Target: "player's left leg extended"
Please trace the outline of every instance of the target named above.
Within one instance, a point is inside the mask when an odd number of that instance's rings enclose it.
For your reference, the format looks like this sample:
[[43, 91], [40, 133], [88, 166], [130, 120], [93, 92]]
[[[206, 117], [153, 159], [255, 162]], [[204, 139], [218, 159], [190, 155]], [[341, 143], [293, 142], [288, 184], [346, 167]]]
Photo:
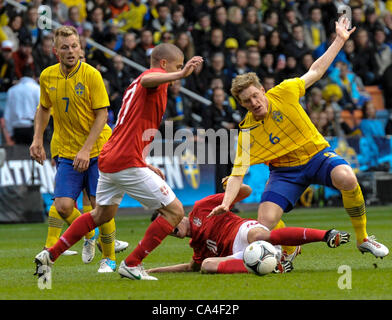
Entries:
[[374, 236], [368, 237], [366, 229], [367, 221], [365, 203], [363, 195], [354, 173], [350, 166], [346, 165], [340, 165], [331, 170], [331, 176], [332, 182], [335, 187], [341, 191], [344, 208], [350, 217], [353, 226], [355, 231], [357, 242], [357, 247], [362, 253], [366, 252], [370, 252], [377, 257], [385, 257], [389, 252], [388, 248], [375, 240]]

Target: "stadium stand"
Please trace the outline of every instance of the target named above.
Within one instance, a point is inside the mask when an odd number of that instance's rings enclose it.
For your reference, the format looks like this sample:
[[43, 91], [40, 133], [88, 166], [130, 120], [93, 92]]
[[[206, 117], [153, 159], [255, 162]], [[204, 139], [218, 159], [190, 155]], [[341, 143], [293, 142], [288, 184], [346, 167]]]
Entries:
[[[263, 78], [266, 74], [277, 85], [283, 78], [300, 76], [308, 70], [309, 64], [323, 54], [334, 37], [334, 22], [338, 17], [338, 6], [343, 2], [328, 0], [319, 1], [253, 0], [208, 0], [189, 1], [183, 0], [159, 1], [91, 0], [84, 1], [74, 0], [5, 0], [0, 3], [0, 42], [5, 44], [0, 55], [0, 113], [4, 107], [8, 86], [5, 82], [7, 70], [20, 62], [14, 60], [13, 65], [6, 61], [6, 51], [10, 49], [11, 41], [13, 55], [27, 43], [33, 45], [33, 55], [25, 57], [26, 63], [36, 66], [41, 71], [44, 61], [37, 61], [45, 41], [53, 37], [53, 31], [60, 23], [73, 24], [78, 28], [87, 63], [97, 68], [105, 79], [114, 108], [118, 108], [118, 90], [113, 79], [117, 74], [109, 69], [114, 57], [120, 56], [125, 65], [124, 72], [116, 72], [123, 83], [125, 73], [130, 81], [146, 68], [139, 62], [148, 61], [151, 48], [164, 41], [175, 43], [183, 50], [185, 58], [200, 53], [206, 56], [203, 68], [181, 83], [180, 92], [186, 96], [194, 119], [201, 119], [206, 110], [213, 107], [211, 93], [217, 77], [223, 81], [226, 93], [225, 107], [229, 108], [243, 116], [244, 110], [229, 94], [229, 82], [238, 74], [256, 69]], [[335, 128], [343, 121], [347, 126], [346, 135], [352, 135], [363, 119], [363, 105], [370, 99], [376, 109], [376, 117], [386, 125], [390, 116], [390, 91], [388, 79], [392, 69], [388, 53], [392, 47], [392, 5], [377, 6], [374, 1], [345, 1], [354, 10], [352, 25], [358, 27], [352, 38], [340, 53], [323, 79], [307, 92], [300, 102], [309, 114], [315, 112], [307, 107], [311, 104], [312, 92], [322, 91], [322, 100], [318, 102], [320, 107], [312, 117], [319, 128], [319, 119], [325, 119], [325, 115], [319, 115], [332, 106], [334, 116], [328, 117], [329, 127], [333, 123]], [[224, 65], [211, 76], [212, 57], [224, 54]], [[354, 80], [360, 96], [347, 103]], [[335, 71], [345, 64], [351, 77], [339, 78], [340, 73]], [[1, 144], [11, 145], [13, 140], [3, 138]], [[115, 123], [116, 109], [112, 109], [111, 123]], [[237, 55], [243, 60], [240, 65], [236, 64]], [[11, 84], [16, 84], [18, 79], [10, 77]], [[223, 39], [216, 40], [216, 35], [223, 35]], [[332, 85], [338, 83], [340, 90]], [[331, 79], [330, 72], [336, 72]], [[4, 128], [4, 118], [0, 122]], [[371, 63], [378, 61], [373, 68]], [[335, 131], [325, 130], [329, 134]], [[47, 58], [48, 63], [54, 62]]]

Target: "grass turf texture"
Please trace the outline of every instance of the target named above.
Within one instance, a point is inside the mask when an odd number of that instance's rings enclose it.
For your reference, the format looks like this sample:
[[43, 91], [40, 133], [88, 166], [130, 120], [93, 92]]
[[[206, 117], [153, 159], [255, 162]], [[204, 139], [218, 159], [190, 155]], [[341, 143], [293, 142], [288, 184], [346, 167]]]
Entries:
[[[57, 260], [53, 269], [51, 290], [42, 290], [38, 288], [37, 279], [33, 274], [35, 270], [34, 257], [42, 249], [47, 229], [47, 224], [20, 224], [0, 226], [0, 300], [60, 299], [65, 300], [101, 299], [156, 300], [221, 300], [302, 299], [306, 300], [377, 299], [392, 299], [392, 260], [390, 255], [382, 260], [374, 258], [371, 254], [362, 255], [356, 248], [354, 232], [349, 219], [343, 208], [325, 208], [323, 209], [296, 209], [291, 213], [283, 216], [287, 226], [299, 226], [326, 229], [335, 228], [352, 233], [351, 242], [335, 249], [328, 248], [325, 243], [314, 243], [303, 246], [302, 254], [296, 258], [294, 265], [295, 269], [291, 273], [278, 275], [272, 274], [261, 277], [251, 274], [217, 275], [203, 275], [199, 273], [190, 273], [154, 274], [160, 281], [133, 281], [120, 277], [118, 273], [102, 274], [97, 273], [100, 254], [98, 250], [95, 258], [91, 264], [86, 265], [81, 262], [82, 242], [77, 243], [72, 249], [80, 253], [76, 256], [62, 256]], [[187, 241], [169, 237], [144, 261], [146, 269], [159, 266], [189, 262], [192, 253]], [[149, 223], [149, 216], [123, 216], [116, 218], [117, 238], [130, 242], [130, 247], [125, 251], [117, 255], [117, 265], [127, 256], [141, 238]], [[391, 209], [386, 207], [369, 207], [368, 212], [368, 234], [375, 234], [380, 241], [392, 249], [392, 220]], [[338, 279], [348, 273], [337, 273], [340, 265], [350, 266], [352, 274], [352, 289], [340, 290], [338, 284]], [[244, 217], [256, 217], [256, 211], [240, 214]]]

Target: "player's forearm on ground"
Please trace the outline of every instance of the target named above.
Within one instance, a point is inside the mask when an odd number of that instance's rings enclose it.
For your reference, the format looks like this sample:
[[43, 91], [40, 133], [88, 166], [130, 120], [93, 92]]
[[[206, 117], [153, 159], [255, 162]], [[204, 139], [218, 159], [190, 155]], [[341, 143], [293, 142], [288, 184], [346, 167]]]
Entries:
[[46, 128], [49, 122], [50, 118], [50, 109], [41, 106], [37, 109], [34, 119], [34, 140], [43, 140], [43, 135]]
[[153, 268], [146, 271], [149, 273], [154, 273], [173, 272], [189, 272], [194, 271], [191, 266], [191, 263], [186, 263], [184, 264], [180, 264], [169, 266]]
[[229, 207], [236, 199], [240, 191], [241, 185], [242, 187], [243, 176], [230, 176], [228, 180], [223, 201], [222, 200], [222, 205]]
[[96, 116], [96, 117], [92, 126], [89, 134], [82, 148], [82, 149], [90, 152], [91, 151], [93, 146], [100, 135], [104, 127], [107, 122], [108, 113], [106, 108], [102, 108], [94, 111]]
[[181, 71], [177, 71], [179, 72], [165, 73], [155, 72], [144, 75], [141, 80], [141, 84], [143, 87], [152, 88], [156, 87], [164, 83], [165, 83], [177, 80], [183, 78], [183, 72]]

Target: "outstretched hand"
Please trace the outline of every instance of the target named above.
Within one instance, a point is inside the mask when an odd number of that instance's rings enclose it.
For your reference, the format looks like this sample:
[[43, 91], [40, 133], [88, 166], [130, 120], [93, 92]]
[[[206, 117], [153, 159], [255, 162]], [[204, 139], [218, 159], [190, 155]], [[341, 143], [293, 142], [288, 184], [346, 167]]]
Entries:
[[194, 56], [187, 62], [182, 70], [183, 74], [183, 77], [188, 77], [197, 67], [203, 63], [203, 58], [200, 56]]
[[352, 33], [356, 30], [356, 27], [355, 27], [350, 30], [349, 30], [351, 22], [350, 21], [345, 15], [341, 16], [337, 22], [335, 22], [336, 30], [336, 34], [338, 38], [339, 36], [342, 40], [347, 41]]
[[227, 212], [231, 209], [226, 206], [222, 204], [218, 206], [213, 209], [207, 217], [210, 217], [226, 213]]

